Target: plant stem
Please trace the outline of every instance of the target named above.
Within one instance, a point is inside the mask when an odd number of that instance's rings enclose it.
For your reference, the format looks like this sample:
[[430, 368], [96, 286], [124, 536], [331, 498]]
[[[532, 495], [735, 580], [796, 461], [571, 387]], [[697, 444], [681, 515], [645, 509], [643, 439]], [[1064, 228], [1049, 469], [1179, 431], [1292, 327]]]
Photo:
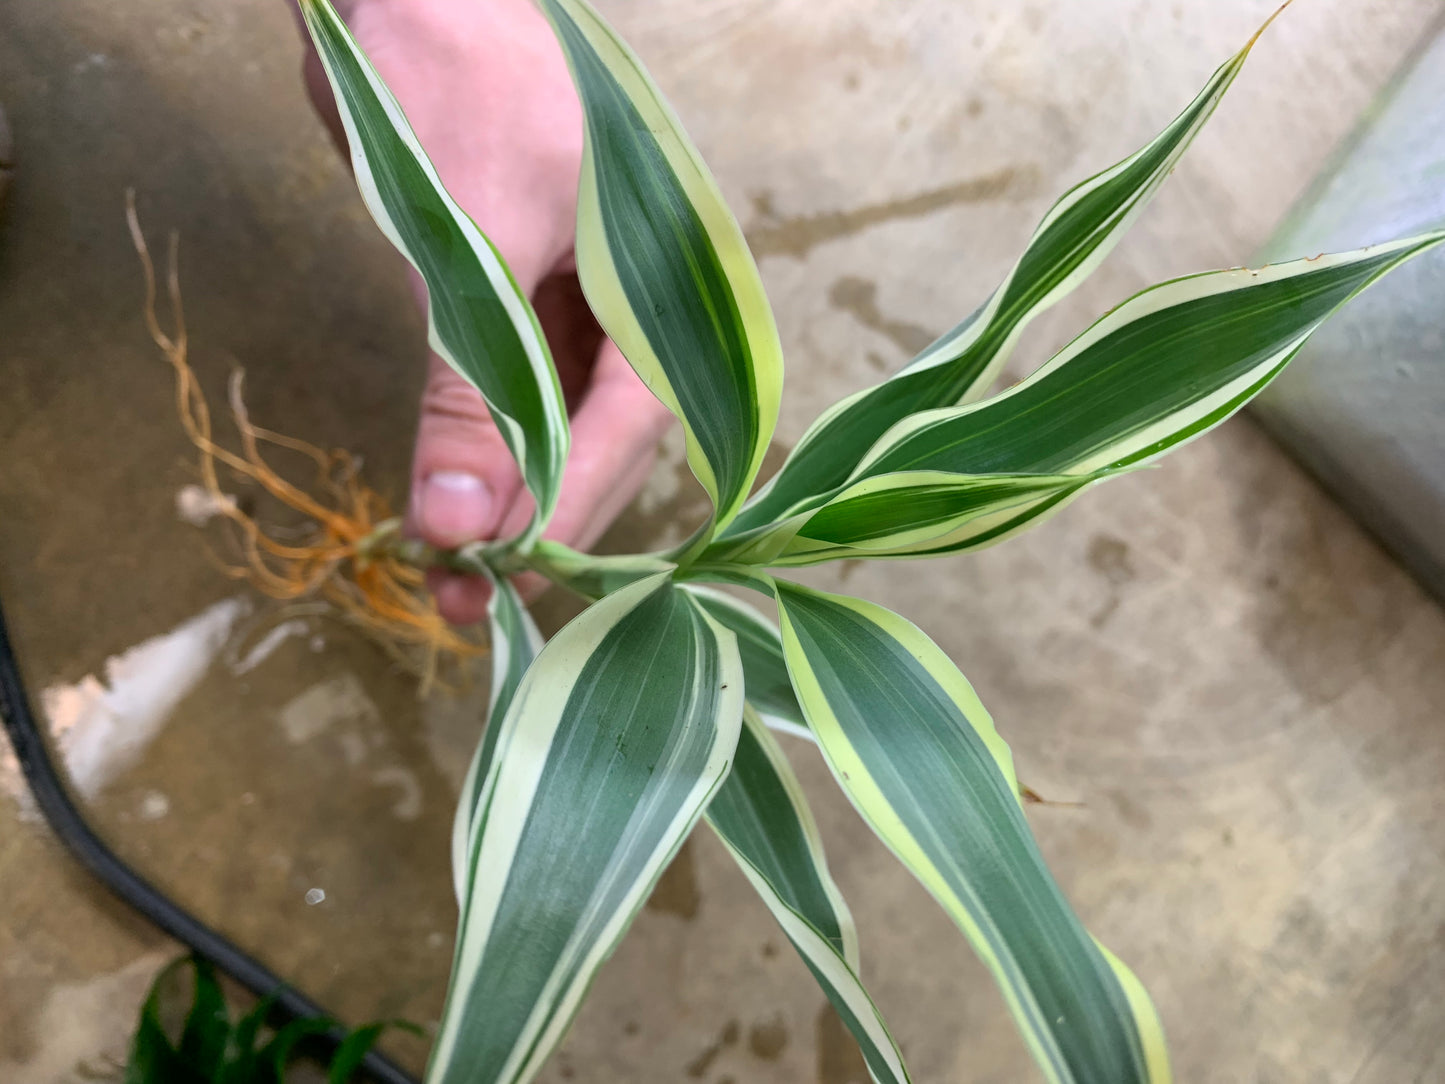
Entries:
[[420, 539], [403, 536], [401, 532], [401, 519], [394, 518], [385, 521], [358, 543], [357, 552], [361, 561], [389, 558], [423, 570], [437, 568], [468, 575], [510, 576], [529, 571], [537, 572], [555, 583], [566, 586], [566, 582], [541, 558], [505, 544], [476, 542], [452, 549], [440, 549]]

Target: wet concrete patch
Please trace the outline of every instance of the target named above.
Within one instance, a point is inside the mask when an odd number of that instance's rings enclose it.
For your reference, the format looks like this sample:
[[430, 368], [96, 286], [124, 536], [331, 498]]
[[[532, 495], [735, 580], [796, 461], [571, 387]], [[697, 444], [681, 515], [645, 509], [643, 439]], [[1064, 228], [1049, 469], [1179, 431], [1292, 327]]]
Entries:
[[1006, 167], [990, 173], [929, 189], [901, 198], [844, 210], [796, 215], [781, 215], [775, 210], [774, 197], [769, 193], [760, 193], [752, 197], [756, 220], [746, 228], [747, 241], [755, 256], [786, 255], [801, 259], [816, 247], [893, 221], [920, 218], [960, 204], [988, 201], [1021, 193], [1037, 179], [1034, 170]]
[[694, 1079], [704, 1079], [720, 1055], [729, 1048], [737, 1045], [741, 1034], [741, 1028], [738, 1020], [730, 1020], [725, 1024], [715, 1040], [702, 1050], [686, 1067], [687, 1077]]
[[871, 1077], [861, 1051], [844, 1023], [831, 1004], [824, 1004], [817, 1014], [815, 1025], [816, 1059], [816, 1084], [867, 1084]]
[[765, 1061], [776, 1061], [787, 1046], [789, 1037], [786, 1025], [781, 1016], [771, 1020], [755, 1024], [750, 1027], [748, 1035], [748, 1046], [751, 1053], [756, 1057]]
[[701, 893], [698, 886], [691, 841], [683, 845], [658, 882], [645, 906], [650, 910], [671, 914], [686, 920], [696, 918], [701, 904]]

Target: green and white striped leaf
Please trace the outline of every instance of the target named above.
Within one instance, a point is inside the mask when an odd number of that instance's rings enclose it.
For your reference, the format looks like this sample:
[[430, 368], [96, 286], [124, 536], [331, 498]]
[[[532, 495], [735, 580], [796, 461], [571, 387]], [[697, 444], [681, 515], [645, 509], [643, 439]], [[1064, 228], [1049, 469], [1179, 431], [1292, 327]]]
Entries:
[[746, 497], [759, 468], [776, 420], [782, 384], [782, 355], [774, 320], [753, 260], [739, 228], [710, 173], [638, 59], [585, 0], [538, 0], [565, 51], [584, 109], [586, 136], [578, 207], [577, 260], [582, 287], [599, 322], [654, 393], [684, 424], [689, 465], [713, 500], [718, 524], [726, 523]]
[[427, 288], [429, 340], [432, 349], [480, 391], [536, 502], [536, 512], [523, 538], [526, 545], [539, 536], [556, 504], [570, 440], [564, 400], [546, 341], [530, 304], [513, 279], [500, 253], [446, 191], [400, 108], [328, 0], [301, 0], [299, 7], [330, 81], [346, 133], [358, 188], [378, 227], [421, 276]]
[[673, 563], [655, 555], [595, 555], [581, 552], [550, 539], [538, 540], [530, 556], [531, 566], [580, 595], [591, 600], [598, 599], [632, 582], [676, 568]]
[[942, 905], [992, 972], [1045, 1078], [1056, 1084], [1155, 1082], [1170, 1079], [1162, 1028], [1139, 981], [1087, 934], [1048, 871], [1021, 810], [1011, 754], [966, 679], [935, 644], [911, 623], [874, 604], [816, 592], [779, 581], [776, 586], [786, 657], [802, 707], [837, 780], [869, 825]]
[[588, 986], [726, 775], [736, 747], [743, 709], [743, 677], [735, 639], [663, 573], [624, 587], [587, 610], [549, 641], [524, 675], [501, 722], [476, 802], [452, 982], [427, 1077], [430, 1084], [521, 1084], [532, 1079], [561, 1039]]
[[[1084, 477], [1141, 465], [1220, 424], [1261, 391], [1283, 368], [1328, 316], [1369, 284], [1407, 260], [1445, 240], [1445, 230], [1368, 248], [1265, 267], [1214, 272], [1175, 280], [1144, 291], [1098, 321], [1027, 380], [980, 404], [917, 414], [892, 428], [861, 463], [855, 478], [877, 478], [900, 472], [937, 471], [961, 474], [1054, 473]], [[1010, 529], [1016, 529], [1048, 509], [1042, 506], [1022, 512]], [[966, 538], [962, 543], [927, 548], [916, 552], [950, 552], [976, 544]]]
[[892, 378], [838, 402], [809, 427], [777, 474], [734, 520], [729, 533], [738, 534], [785, 517], [801, 505], [811, 507], [845, 481], [870, 448], [891, 426], [915, 412], [968, 402], [984, 394], [1000, 372], [1027, 324], [1082, 283], [1131, 227], [1215, 109], [1243, 66], [1263, 27], [1247, 45], [1217, 69], [1195, 99], [1154, 140], [1124, 160], [1075, 186], [1057, 201], [1038, 226], [1022, 256], [992, 295], [959, 325], [935, 341]]
[[492, 587], [492, 595], [488, 603], [489, 643], [491, 665], [488, 715], [486, 725], [463, 784], [453, 826], [452, 857], [455, 893], [459, 907], [463, 905], [467, 889], [467, 875], [480, 792], [489, 773], [504, 718], [523, 677], [543, 647], [544, 640], [509, 579], [495, 577], [483, 565], [484, 575]]
[[1175, 280], [1141, 293], [1096, 323], [1028, 380], [981, 404], [916, 413], [885, 434], [838, 493], [776, 522], [712, 542], [703, 559], [786, 568], [843, 558], [928, 556], [959, 552], [995, 543], [1056, 512], [1090, 485], [1139, 466], [1224, 421], [1267, 385], [1327, 317], [1376, 278], [1445, 239], [1445, 233], [1434, 233], [1389, 244], [1252, 270], [1236, 269]]
[[834, 559], [907, 557], [948, 548], [973, 548], [998, 539], [1018, 528], [1023, 512], [1059, 505], [1089, 485], [1112, 475], [1109, 471], [1083, 476], [1060, 474], [964, 474], [915, 470], [865, 478], [849, 486], [819, 508], [798, 513], [779, 524], [715, 543], [707, 553], [708, 558], [771, 567], [803, 566]]
[[828, 870], [820, 838], [800, 785], [783, 752], [756, 713], [749, 709], [745, 715], [734, 767], [708, 808], [707, 819], [776, 918], [859, 1044], [874, 1080], [882, 1084], [899, 1084], [909, 1079], [902, 1056], [860, 980], [857, 938], [852, 918]]
[[688, 584], [685, 588], [711, 617], [735, 634], [745, 678], [746, 701], [766, 724], [776, 730], [811, 741], [812, 737], [794, 693], [783, 654], [780, 635], [776, 626], [754, 608], [721, 591], [697, 584]]

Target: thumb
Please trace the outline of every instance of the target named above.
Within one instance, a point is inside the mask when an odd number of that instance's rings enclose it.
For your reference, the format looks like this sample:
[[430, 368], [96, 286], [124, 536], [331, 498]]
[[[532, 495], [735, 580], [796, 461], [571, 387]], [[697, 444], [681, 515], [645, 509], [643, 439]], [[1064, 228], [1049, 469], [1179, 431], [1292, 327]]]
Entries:
[[413, 464], [407, 527], [410, 533], [444, 549], [495, 536], [501, 522], [523, 489], [521, 475], [479, 392], [434, 353], [430, 358], [427, 384], [423, 396]]

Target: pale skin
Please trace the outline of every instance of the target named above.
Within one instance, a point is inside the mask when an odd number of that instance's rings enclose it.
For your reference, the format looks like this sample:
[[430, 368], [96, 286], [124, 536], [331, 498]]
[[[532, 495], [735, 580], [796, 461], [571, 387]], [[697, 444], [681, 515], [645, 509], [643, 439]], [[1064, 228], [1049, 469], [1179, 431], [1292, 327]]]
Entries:
[[[353, 0], [336, 4], [359, 43], [396, 96], [447, 189], [496, 245], [533, 303], [547, 336], [571, 413], [572, 442], [558, 505], [545, 536], [587, 550], [639, 491], [651, 468], [658, 441], [673, 420], [594, 322], [578, 287], [572, 251], [583, 128], [581, 108], [553, 33], [529, 0]], [[433, 354], [419, 414], [406, 531], [440, 548], [515, 534], [528, 523], [533, 501], [478, 392]], [[456, 625], [483, 619], [489, 590], [481, 579], [434, 570], [428, 580], [441, 614]], [[308, 51], [304, 74], [315, 105], [339, 139], [341, 126], [318, 57]], [[544, 585], [537, 576], [520, 579], [525, 594], [538, 594]], [[418, 277], [412, 276], [418, 299], [425, 303]]]

